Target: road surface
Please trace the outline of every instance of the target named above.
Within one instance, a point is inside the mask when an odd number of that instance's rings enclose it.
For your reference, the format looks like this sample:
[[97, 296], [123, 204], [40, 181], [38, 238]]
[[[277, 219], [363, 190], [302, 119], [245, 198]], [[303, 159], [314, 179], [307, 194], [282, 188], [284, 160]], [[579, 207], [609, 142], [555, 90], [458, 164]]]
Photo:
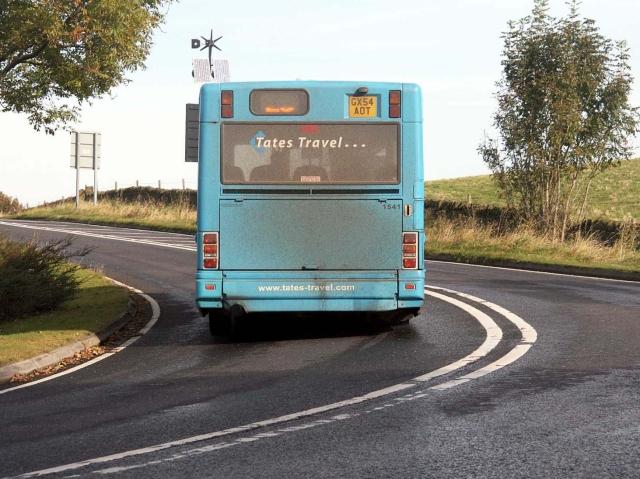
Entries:
[[429, 288], [425, 310], [409, 324], [393, 328], [361, 317], [295, 317], [274, 315], [253, 317], [238, 340], [211, 339], [207, 323], [193, 306], [195, 247], [192, 236], [78, 224], [4, 220], [0, 224], [0, 232], [18, 240], [49, 240], [75, 234], [75, 245], [94, 247], [88, 260], [113, 278], [144, 291], [158, 302], [162, 313], [158, 322], [140, 341], [109, 358], [68, 375], [20, 389], [0, 385], [0, 477], [230, 477], [237, 478], [326, 477], [640, 477], [640, 284], [636, 283], [434, 262], [427, 262]]

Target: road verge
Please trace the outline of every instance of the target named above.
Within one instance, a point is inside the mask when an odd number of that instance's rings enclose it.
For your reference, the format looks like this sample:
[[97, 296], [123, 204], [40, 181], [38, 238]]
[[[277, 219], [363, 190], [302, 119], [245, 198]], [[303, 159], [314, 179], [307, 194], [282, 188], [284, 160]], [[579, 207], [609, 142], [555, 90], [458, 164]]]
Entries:
[[[0, 367], [0, 383], [12, 382], [19, 383], [57, 373], [112, 351], [132, 337], [138, 337], [147, 332], [152, 325], [150, 319], [158, 320], [153, 305], [146, 299], [146, 295], [128, 286], [103, 276], [103, 279], [119, 289], [123, 289], [128, 298], [125, 303], [119, 306], [124, 311], [117, 315], [111, 315], [111, 321], [99, 327], [98, 331], [85, 333], [79, 338], [48, 351]], [[91, 310], [84, 309], [82, 315], [93, 314]]]

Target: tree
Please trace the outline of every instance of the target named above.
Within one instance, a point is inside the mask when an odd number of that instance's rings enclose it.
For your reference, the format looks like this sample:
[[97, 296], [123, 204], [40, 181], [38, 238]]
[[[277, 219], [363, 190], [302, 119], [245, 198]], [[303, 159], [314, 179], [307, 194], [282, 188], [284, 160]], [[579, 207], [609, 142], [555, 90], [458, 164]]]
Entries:
[[14, 214], [18, 212], [24, 208], [20, 203], [18, 199], [10, 197], [2, 192], [0, 192], [0, 214]]
[[572, 219], [581, 218], [584, 212], [591, 182], [598, 173], [631, 157], [633, 150], [629, 140], [638, 130], [640, 117], [638, 108], [630, 106], [629, 97], [633, 81], [630, 71], [628, 49], [624, 42], [615, 42], [601, 35], [593, 20], [580, 17], [577, 0], [568, 1], [570, 12], [566, 18], [553, 18], [548, 11], [548, 0], [535, 0], [532, 14], [516, 22], [510, 22], [508, 31], [502, 35], [504, 43], [501, 78], [497, 83], [498, 110], [493, 117], [500, 140], [486, 138], [478, 149], [509, 205], [520, 209], [525, 219], [540, 225], [555, 239], [564, 240], [567, 228]]
[[153, 30], [164, 20], [163, 7], [172, 0], [0, 0], [0, 107], [3, 112], [24, 112], [36, 130], [44, 129], [49, 134], [61, 126], [76, 119], [82, 104], [109, 92], [113, 88], [127, 81], [125, 74], [143, 67], [151, 46]]

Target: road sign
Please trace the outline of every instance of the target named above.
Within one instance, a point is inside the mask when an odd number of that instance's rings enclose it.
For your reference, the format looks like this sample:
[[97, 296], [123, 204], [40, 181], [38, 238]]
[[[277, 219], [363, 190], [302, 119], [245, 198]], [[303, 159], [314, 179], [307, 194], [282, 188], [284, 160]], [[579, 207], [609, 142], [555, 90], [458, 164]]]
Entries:
[[81, 132], [75, 131], [71, 133], [70, 166], [76, 169], [76, 208], [79, 208], [79, 183], [80, 185], [79, 173], [80, 169], [92, 169], [94, 173], [93, 203], [97, 205], [97, 192], [98, 188], [97, 171], [100, 167], [101, 153], [101, 133], [93, 132]]
[[94, 132], [71, 132], [70, 166], [73, 168], [78, 168], [99, 169], [101, 156], [101, 134]]

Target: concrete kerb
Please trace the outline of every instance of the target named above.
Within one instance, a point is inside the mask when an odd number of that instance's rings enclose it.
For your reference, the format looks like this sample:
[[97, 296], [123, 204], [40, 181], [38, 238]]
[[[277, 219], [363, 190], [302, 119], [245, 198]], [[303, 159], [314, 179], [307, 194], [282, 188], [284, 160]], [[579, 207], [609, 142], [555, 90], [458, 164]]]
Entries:
[[[129, 316], [134, 317], [137, 313], [137, 306], [135, 302], [129, 299], [127, 310], [120, 315], [118, 319], [102, 330], [96, 333], [91, 333], [78, 340], [34, 357], [0, 367], [0, 384], [10, 381], [12, 377], [18, 374], [22, 375], [31, 373], [33, 371], [53, 365], [86, 349], [100, 344], [113, 334], [124, 326], [129, 321]], [[127, 285], [108, 277], [107, 279], [118, 285], [126, 288], [132, 293], [149, 302], [145, 295], [141, 292]], [[150, 321], [136, 334], [139, 336], [144, 335], [151, 327], [157, 318], [152, 317]]]

